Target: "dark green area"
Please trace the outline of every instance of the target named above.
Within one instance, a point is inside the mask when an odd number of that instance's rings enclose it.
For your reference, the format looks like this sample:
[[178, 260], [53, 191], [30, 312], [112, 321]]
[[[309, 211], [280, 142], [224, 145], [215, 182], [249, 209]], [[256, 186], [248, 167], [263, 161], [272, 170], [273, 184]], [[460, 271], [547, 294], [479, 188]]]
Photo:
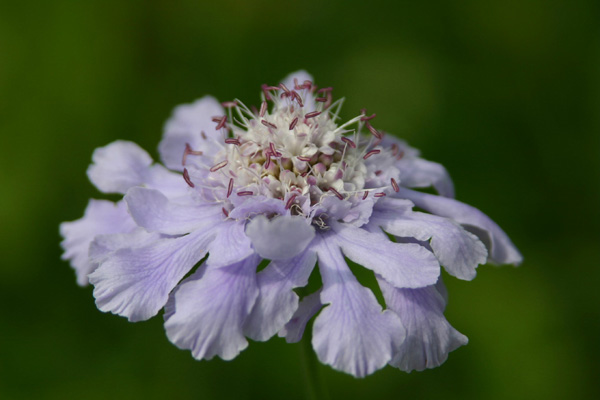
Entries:
[[4, 1], [0, 5], [0, 297], [3, 307], [0, 329], [0, 399], [302, 399], [305, 383], [300, 344], [290, 345], [278, 338], [250, 345], [235, 361], [199, 361], [167, 342], [160, 317], [137, 324], [96, 310], [90, 288], [79, 288], [67, 263], [60, 261], [58, 223], [80, 218], [89, 197], [101, 197], [84, 174], [94, 149], [119, 138], [135, 141], [155, 155], [163, 124], [174, 106], [210, 93], [223, 101], [238, 98], [258, 105], [260, 83], [276, 83], [290, 71], [306, 68], [321, 86], [334, 86], [336, 95], [348, 97], [342, 115], [352, 117], [363, 107], [378, 114], [376, 127], [407, 139], [429, 159], [444, 163], [455, 180], [458, 198], [483, 210], [505, 229], [526, 257], [520, 268], [483, 266], [472, 283], [446, 279], [451, 301], [446, 314], [453, 325], [471, 339], [469, 345], [454, 352], [442, 367], [427, 372], [406, 374], [388, 367], [360, 381], [320, 365], [332, 399], [570, 399], [599, 398], [600, 276], [600, 3], [594, 0], [409, 2], [355, 1], [75, 1], [56, 0], [33, 2]]

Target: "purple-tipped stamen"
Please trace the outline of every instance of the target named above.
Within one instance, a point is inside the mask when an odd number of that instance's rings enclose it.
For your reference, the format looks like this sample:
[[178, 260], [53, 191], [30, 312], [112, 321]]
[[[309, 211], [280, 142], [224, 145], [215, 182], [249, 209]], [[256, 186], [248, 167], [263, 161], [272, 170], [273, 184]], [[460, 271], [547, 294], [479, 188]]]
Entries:
[[296, 125], [298, 122], [298, 117], [296, 117], [290, 124], [289, 126], [289, 130], [293, 130]]
[[183, 173], [183, 177], [185, 181], [188, 185], [189, 186], [193, 188], [195, 187], [194, 183], [191, 181], [188, 170], [185, 168], [184, 167]]
[[228, 186], [227, 196], [225, 197], [229, 198], [233, 190], [234, 179], [232, 178], [230, 178]]
[[323, 112], [317, 111], [312, 111], [314, 112], [310, 112], [306, 114], [305, 113], [305, 118], [308, 119], [313, 118], [318, 116]]
[[399, 192], [400, 189], [398, 184], [394, 178], [391, 178], [391, 184], [393, 189], [396, 193]]
[[228, 144], [233, 144], [239, 146], [241, 143], [239, 139], [235, 138], [227, 138], [229, 139], [225, 139], [225, 143]]
[[356, 148], [356, 146], [355, 142], [350, 139], [346, 137], [341, 137], [341, 140], [350, 146], [350, 147], [355, 148]]
[[344, 198], [337, 190], [332, 187], [331, 187], [327, 190], [335, 194], [336, 196], [337, 197], [341, 200], [345, 199]]
[[228, 164], [228, 161], [226, 160], [217, 164], [210, 168], [210, 172], [215, 172], [224, 167]]
[[372, 156], [381, 152], [382, 151], [378, 149], [374, 149], [366, 153], [363, 157], [365, 160]]
[[241, 196], [249, 196], [253, 195], [253, 192], [251, 191], [241, 191], [236, 193], [238, 194], [236, 195]]
[[377, 197], [378, 198], [386, 196], [386, 193], [382, 192], [377, 192], [379, 193], [375, 193], [374, 197]]

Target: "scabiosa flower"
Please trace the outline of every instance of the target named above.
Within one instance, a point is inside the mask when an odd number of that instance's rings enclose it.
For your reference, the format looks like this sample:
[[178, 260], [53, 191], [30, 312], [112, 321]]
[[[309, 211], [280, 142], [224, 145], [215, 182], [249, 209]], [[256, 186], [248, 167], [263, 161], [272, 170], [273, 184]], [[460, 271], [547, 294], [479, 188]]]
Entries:
[[[211, 96], [177, 107], [165, 127], [159, 150], [164, 166], [154, 163], [148, 154], [132, 142], [118, 141], [96, 150], [87, 176], [101, 192], [125, 194], [119, 203], [91, 199], [82, 219], [61, 224], [63, 258], [70, 260], [80, 285], [93, 284], [97, 308], [139, 321], [153, 317], [164, 307], [165, 330], [169, 340], [182, 349], [189, 349], [196, 359], [232, 359], [248, 346], [247, 338], [264, 341], [277, 334], [292, 343], [301, 339], [308, 321], [315, 316], [311, 342], [321, 362], [360, 378], [388, 364], [407, 371], [436, 367], [445, 361], [449, 352], [467, 343], [467, 338], [452, 327], [443, 316], [448, 297], [440, 275], [440, 264], [450, 275], [467, 280], [473, 279], [478, 265], [486, 262], [518, 264], [523, 259], [506, 234], [479, 210], [453, 199], [453, 185], [443, 166], [420, 158], [418, 152], [402, 141], [385, 135], [371, 124], [376, 115], [363, 112], [345, 123], [338, 120], [342, 100], [333, 101], [331, 88], [317, 88], [308, 74], [299, 70], [277, 86], [263, 86], [261, 108], [251, 109], [238, 100], [220, 104]], [[371, 290], [361, 285], [351, 271], [346, 258], [374, 272], [386, 304], [383, 308]], [[293, 289], [306, 286], [316, 264], [323, 282], [319, 290], [300, 299]], [[431, 186], [440, 194], [435, 196], [414, 189]], [[267, 267], [256, 272], [261, 260], [269, 260]]]

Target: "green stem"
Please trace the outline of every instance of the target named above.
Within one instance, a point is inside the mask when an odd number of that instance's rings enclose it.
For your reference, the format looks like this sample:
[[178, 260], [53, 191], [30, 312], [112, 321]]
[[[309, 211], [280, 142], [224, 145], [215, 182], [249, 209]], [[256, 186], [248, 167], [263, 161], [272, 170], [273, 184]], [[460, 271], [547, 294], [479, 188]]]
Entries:
[[306, 388], [306, 396], [308, 400], [328, 400], [329, 398], [328, 392], [321, 375], [320, 374], [320, 364], [312, 347], [310, 334], [309, 333], [307, 328], [301, 341], [301, 346], [302, 360], [305, 372], [305, 378], [307, 383]]

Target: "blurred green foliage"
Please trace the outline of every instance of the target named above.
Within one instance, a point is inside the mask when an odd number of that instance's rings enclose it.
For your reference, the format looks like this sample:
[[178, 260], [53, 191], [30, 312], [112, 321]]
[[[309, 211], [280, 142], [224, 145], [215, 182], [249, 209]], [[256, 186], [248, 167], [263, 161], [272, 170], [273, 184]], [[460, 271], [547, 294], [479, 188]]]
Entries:
[[429, 159], [444, 163], [455, 180], [458, 198], [483, 210], [505, 229], [526, 256], [521, 268], [483, 266], [473, 283], [446, 279], [451, 294], [447, 315], [453, 325], [471, 338], [469, 345], [454, 352], [441, 368], [410, 375], [388, 367], [361, 381], [319, 366], [332, 398], [555, 399], [600, 398], [598, 368], [600, 321], [599, 284], [600, 82], [600, 3], [596, 1], [463, 1], [451, 2], [315, 1], [75, 1], [1, 2], [0, 6], [0, 255], [0, 298], [4, 306], [0, 326], [0, 399], [142, 399], [175, 398], [226, 399], [302, 399], [305, 382], [300, 345], [289, 345], [277, 337], [266, 343], [252, 343], [235, 361], [194, 361], [188, 352], [176, 349], [164, 336], [160, 317], [137, 325], [96, 310], [90, 288], [79, 288], [67, 263], [60, 261], [58, 223], [80, 218], [89, 197], [101, 197], [84, 175], [93, 149], [120, 138], [135, 141], [155, 155], [163, 123], [174, 106], [210, 93], [224, 101], [236, 97], [257, 104], [260, 83], [276, 83], [289, 72], [303, 68], [314, 74], [317, 84], [334, 86], [336, 95], [347, 97], [343, 116], [354, 116], [362, 106], [378, 114], [377, 127], [407, 139]]

